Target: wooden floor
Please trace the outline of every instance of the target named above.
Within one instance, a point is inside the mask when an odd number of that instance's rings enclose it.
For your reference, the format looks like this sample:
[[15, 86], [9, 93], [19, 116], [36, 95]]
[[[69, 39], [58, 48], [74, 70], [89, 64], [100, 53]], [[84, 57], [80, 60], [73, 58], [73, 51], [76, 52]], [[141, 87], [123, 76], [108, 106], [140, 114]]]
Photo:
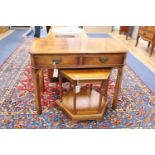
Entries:
[[127, 40], [126, 41], [126, 36], [122, 34], [120, 36], [118, 32], [119, 31], [115, 31], [110, 33], [113, 37], [114, 38], [116, 39], [124, 46], [137, 58], [144, 64], [152, 71], [155, 73], [155, 48], [153, 54], [150, 58], [148, 50], [151, 50], [147, 48], [148, 42], [145, 41], [141, 39], [140, 38], [139, 43], [137, 47], [135, 47], [136, 40], [132, 38], [130, 38]]

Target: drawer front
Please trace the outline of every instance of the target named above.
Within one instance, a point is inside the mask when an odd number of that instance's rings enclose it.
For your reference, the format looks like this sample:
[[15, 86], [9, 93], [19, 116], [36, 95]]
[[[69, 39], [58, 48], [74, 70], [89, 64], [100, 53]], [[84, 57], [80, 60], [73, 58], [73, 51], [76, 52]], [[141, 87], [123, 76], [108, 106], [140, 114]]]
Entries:
[[77, 56], [35, 56], [35, 61], [34, 63], [38, 65], [44, 66], [47, 65], [51, 65], [52, 67], [56, 66], [53, 64], [55, 63], [57, 67], [64, 67], [70, 65], [75, 65], [79, 64], [79, 57]]
[[142, 28], [140, 29], [139, 30], [139, 34], [142, 35], [144, 35], [142, 34], [146, 31], [142, 29]]
[[146, 39], [152, 40], [154, 37], [154, 33], [149, 31], [140, 30], [139, 32], [140, 36], [141, 36]]
[[155, 32], [155, 26], [144, 26], [144, 29], [152, 32]]
[[143, 32], [143, 35], [142, 35], [144, 38], [152, 40], [154, 37], [154, 33], [153, 33], [147, 31]]
[[145, 27], [144, 26], [140, 26], [139, 29], [139, 33], [141, 30], [145, 30]]
[[89, 65], [93, 66], [93, 65], [97, 66], [95, 65], [99, 66], [114, 65], [116, 64], [121, 65], [124, 63], [124, 58], [125, 56], [121, 54], [119, 55], [109, 55], [103, 54], [105, 55], [98, 55], [84, 56], [83, 59], [83, 65]]

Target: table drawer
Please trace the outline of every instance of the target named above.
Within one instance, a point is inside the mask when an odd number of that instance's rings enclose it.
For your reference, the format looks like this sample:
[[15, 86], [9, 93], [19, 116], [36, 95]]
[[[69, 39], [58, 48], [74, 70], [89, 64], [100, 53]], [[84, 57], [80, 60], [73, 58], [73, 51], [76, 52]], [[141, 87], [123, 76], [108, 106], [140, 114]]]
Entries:
[[107, 65], [122, 64], [124, 63], [124, 59], [125, 55], [119, 54], [121, 55], [110, 55], [106, 54], [108, 55], [104, 54], [106, 55], [94, 55], [84, 56], [83, 59], [83, 65], [93, 65], [91, 66], [96, 65], [102, 66]]
[[154, 37], [154, 33], [147, 31], [140, 30], [139, 32], [140, 36], [144, 38], [145, 39], [147, 39], [152, 40]]
[[140, 26], [139, 30], [141, 30], [148, 31], [146, 30], [150, 31], [155, 32], [155, 26]]
[[34, 63], [38, 65], [44, 65], [42, 66], [46, 65], [50, 65], [54, 66], [53, 63], [54, 65], [54, 61], [59, 68], [59, 66], [63, 67], [69, 65], [77, 65], [79, 63], [79, 59], [81, 59], [77, 56], [35, 56], [35, 61]]

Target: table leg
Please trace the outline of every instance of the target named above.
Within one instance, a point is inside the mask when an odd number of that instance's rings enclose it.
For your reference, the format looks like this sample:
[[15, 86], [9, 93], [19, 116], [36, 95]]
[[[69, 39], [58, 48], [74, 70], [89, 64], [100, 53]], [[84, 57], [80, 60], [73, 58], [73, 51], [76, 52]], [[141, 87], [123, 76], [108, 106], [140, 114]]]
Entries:
[[39, 78], [40, 82], [40, 89], [42, 93], [44, 90], [44, 73], [42, 68], [39, 72], [39, 74], [40, 80]]
[[48, 78], [51, 83], [51, 80], [53, 76], [52, 77], [53, 71], [52, 69], [48, 69]]
[[148, 45], [148, 49], [150, 46], [151, 42], [149, 40]]
[[126, 35], [126, 40], [128, 40], [128, 37], [131, 36], [131, 32], [130, 31], [132, 30], [129, 29]]
[[117, 100], [118, 100], [118, 97], [121, 85], [122, 79], [122, 77], [123, 67], [119, 67], [121, 68], [118, 68], [118, 72], [115, 86], [114, 95], [112, 106], [112, 109], [115, 109]]
[[77, 95], [75, 90], [77, 85], [77, 81], [75, 81], [73, 82], [74, 88], [74, 100], [73, 109], [73, 113], [76, 114], [77, 113], [76, 108], [76, 103]]
[[137, 36], [136, 43], [135, 47], [137, 47], [139, 40], [140, 36]]
[[100, 87], [100, 96], [99, 101], [98, 114], [100, 112], [101, 108], [103, 95], [103, 92], [104, 82], [105, 84], [104, 80], [103, 80]]
[[59, 77], [59, 85], [60, 97], [60, 102], [62, 102], [62, 98], [63, 94], [62, 89], [62, 77], [60, 72]]
[[152, 43], [151, 52], [150, 50], [150, 55], [151, 57], [154, 49], [154, 43]]
[[94, 84], [90, 84], [89, 88], [90, 86], [89, 90], [90, 92], [90, 96], [92, 91], [93, 85]]
[[35, 99], [36, 100], [35, 103], [36, 109], [38, 114], [41, 114], [42, 113], [41, 102], [41, 95], [40, 82], [39, 71], [41, 70], [32, 68], [32, 72], [34, 84]]
[[104, 98], [105, 102], [107, 102], [108, 92], [109, 79], [109, 77], [107, 81], [105, 81], [105, 93], [104, 91], [105, 98], [104, 96], [105, 100]]

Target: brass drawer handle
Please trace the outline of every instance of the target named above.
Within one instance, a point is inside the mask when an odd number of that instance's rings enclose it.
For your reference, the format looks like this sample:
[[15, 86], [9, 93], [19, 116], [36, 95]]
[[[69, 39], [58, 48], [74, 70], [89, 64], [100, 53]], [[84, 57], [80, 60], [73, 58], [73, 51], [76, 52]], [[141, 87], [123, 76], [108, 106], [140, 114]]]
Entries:
[[104, 63], [108, 61], [110, 59], [106, 57], [102, 57], [98, 59], [100, 60], [99, 61], [102, 63]]
[[52, 63], [59, 64], [61, 63], [62, 59], [52, 59]]

